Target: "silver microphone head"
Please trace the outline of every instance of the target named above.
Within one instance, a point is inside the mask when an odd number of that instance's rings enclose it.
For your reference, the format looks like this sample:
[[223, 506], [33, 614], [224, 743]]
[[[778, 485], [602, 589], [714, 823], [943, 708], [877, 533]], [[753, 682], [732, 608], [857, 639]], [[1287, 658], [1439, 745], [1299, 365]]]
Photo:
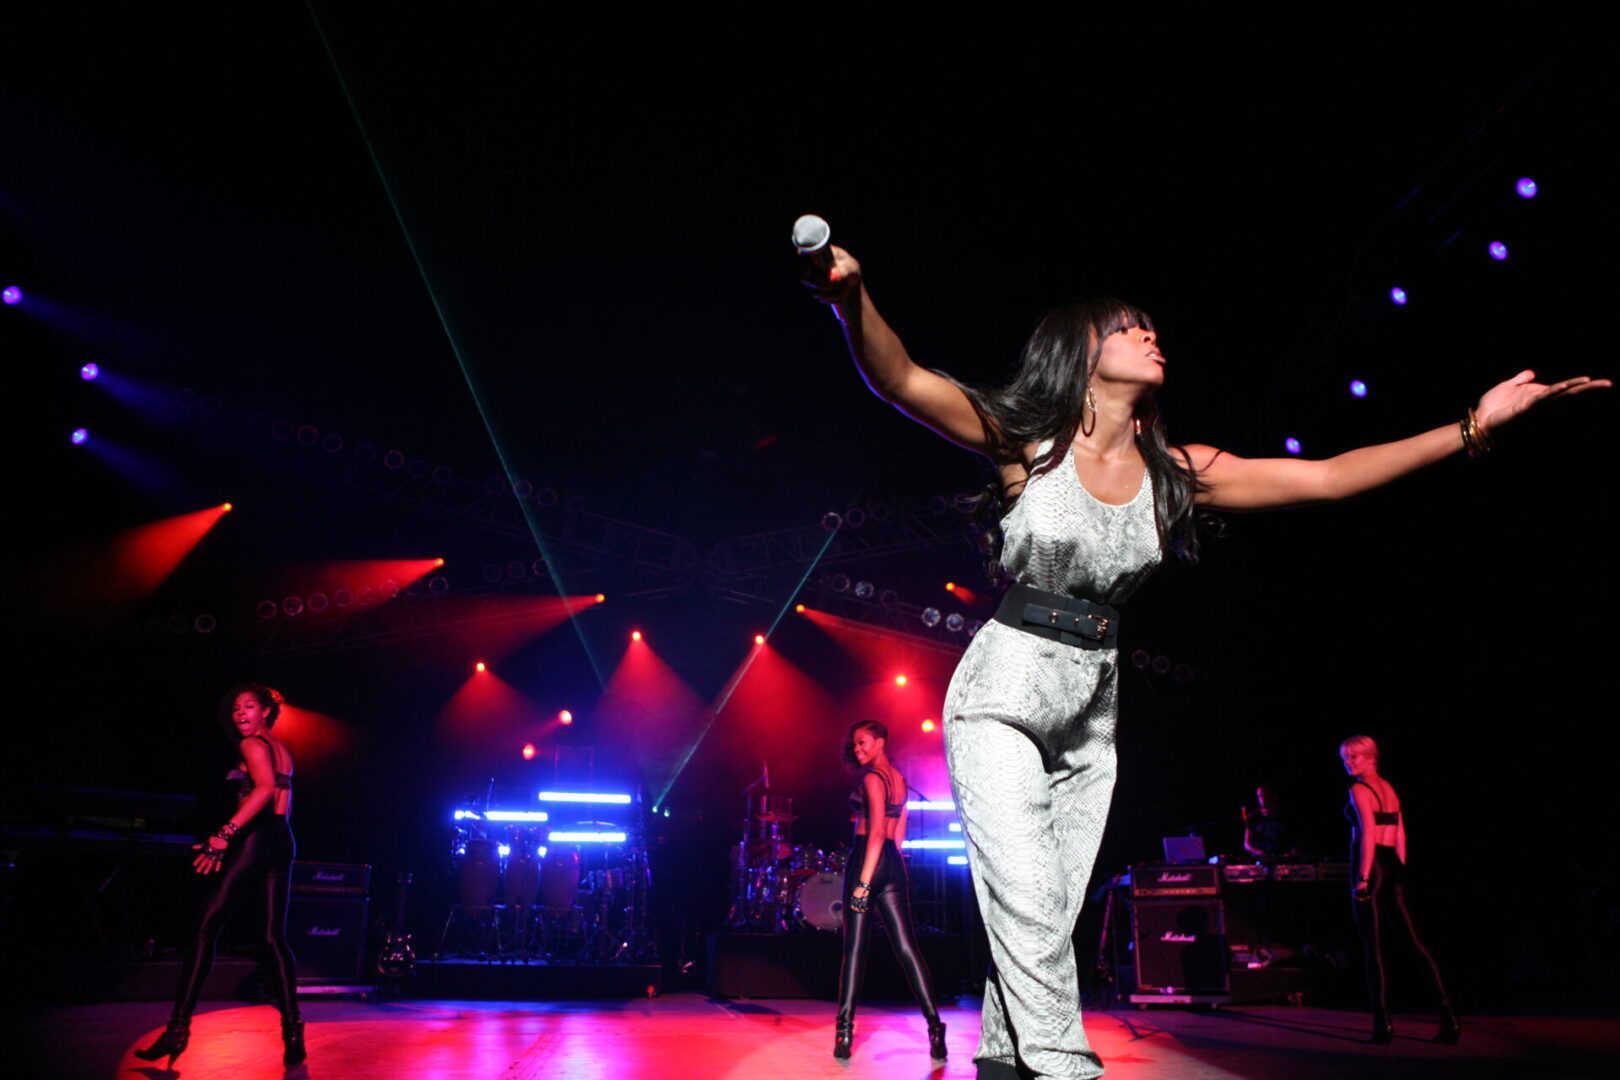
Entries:
[[823, 218], [810, 214], [802, 216], [795, 221], [792, 236], [793, 242], [800, 254], [806, 254], [823, 249], [830, 241], [830, 226]]

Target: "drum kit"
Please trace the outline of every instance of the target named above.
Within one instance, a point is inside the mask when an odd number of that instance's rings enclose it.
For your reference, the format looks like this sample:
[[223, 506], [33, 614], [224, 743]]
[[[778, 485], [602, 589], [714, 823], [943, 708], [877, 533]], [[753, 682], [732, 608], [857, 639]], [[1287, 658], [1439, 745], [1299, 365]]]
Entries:
[[791, 824], [798, 818], [792, 811], [792, 797], [762, 795], [756, 813], [750, 790], [748, 811], [743, 823], [743, 840], [733, 847], [732, 903], [727, 920], [728, 930], [778, 933], [801, 929], [841, 931], [844, 902], [843, 871], [848, 854], [846, 850], [827, 851], [791, 842]]
[[[646, 921], [651, 874], [645, 847], [638, 843], [546, 843], [548, 827], [495, 823], [470, 814], [456, 822], [450, 860], [459, 898], [447, 916], [435, 959], [466, 957], [492, 961], [562, 963], [646, 963], [657, 961], [656, 947]], [[622, 824], [578, 821], [567, 828], [625, 830]]]

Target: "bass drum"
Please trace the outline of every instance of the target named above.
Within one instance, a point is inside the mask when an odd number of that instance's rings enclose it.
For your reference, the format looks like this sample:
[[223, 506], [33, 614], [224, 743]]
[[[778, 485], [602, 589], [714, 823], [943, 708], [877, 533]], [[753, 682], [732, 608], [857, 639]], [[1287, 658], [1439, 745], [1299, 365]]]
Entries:
[[813, 929], [831, 931], [841, 931], [843, 923], [842, 917], [844, 906], [844, 883], [842, 874], [829, 871], [820, 871], [806, 878], [798, 887], [794, 910], [801, 923]]

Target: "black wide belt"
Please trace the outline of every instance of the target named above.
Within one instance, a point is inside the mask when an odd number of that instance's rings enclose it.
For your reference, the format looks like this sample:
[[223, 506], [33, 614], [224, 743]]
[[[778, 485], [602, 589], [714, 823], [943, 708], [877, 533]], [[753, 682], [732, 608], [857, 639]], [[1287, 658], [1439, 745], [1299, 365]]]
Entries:
[[1084, 649], [1116, 649], [1120, 615], [1119, 610], [1113, 606], [1051, 593], [1024, 585], [1014, 585], [1003, 597], [994, 616], [996, 621], [1027, 633]]

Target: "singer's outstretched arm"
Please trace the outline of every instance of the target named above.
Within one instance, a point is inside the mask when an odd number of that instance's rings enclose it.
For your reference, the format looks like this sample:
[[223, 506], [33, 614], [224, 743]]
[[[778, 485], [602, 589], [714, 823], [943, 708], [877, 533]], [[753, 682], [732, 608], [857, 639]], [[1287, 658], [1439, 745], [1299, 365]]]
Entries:
[[852, 358], [868, 386], [880, 398], [954, 443], [999, 461], [1003, 454], [995, 427], [974, 408], [967, 396], [954, 382], [914, 363], [898, 336], [879, 314], [865, 288], [859, 263], [843, 249], [833, 246], [835, 261], [827, 282], [806, 282], [816, 289], [818, 298], [832, 305], [841, 322]]

